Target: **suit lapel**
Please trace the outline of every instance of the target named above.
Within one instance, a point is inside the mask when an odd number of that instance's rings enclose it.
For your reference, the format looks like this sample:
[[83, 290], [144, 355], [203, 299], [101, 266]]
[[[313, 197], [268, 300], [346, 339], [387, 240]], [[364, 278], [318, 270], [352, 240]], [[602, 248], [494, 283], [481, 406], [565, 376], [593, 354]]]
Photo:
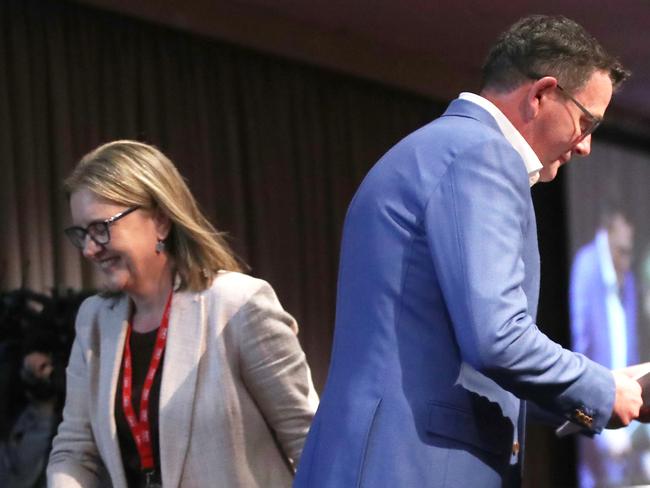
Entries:
[[163, 476], [163, 486], [173, 488], [179, 485], [190, 436], [192, 415], [198, 372], [199, 361], [205, 347], [206, 320], [204, 308], [204, 298], [202, 294], [186, 292], [179, 292], [174, 294], [171, 307], [170, 320], [161, 384], [159, 412], [160, 457]]
[[96, 435], [102, 437], [98, 445], [102, 447], [102, 455], [107, 468], [111, 475], [116, 486], [126, 486], [126, 482], [116, 430], [116, 424], [114, 415], [116, 391], [122, 358], [123, 347], [128, 323], [129, 311], [129, 301], [126, 296], [122, 296], [108, 309], [105, 320], [101, 320], [101, 363], [100, 367], [98, 409], [97, 416], [101, 418], [99, 424], [110, 428], [99, 429]]

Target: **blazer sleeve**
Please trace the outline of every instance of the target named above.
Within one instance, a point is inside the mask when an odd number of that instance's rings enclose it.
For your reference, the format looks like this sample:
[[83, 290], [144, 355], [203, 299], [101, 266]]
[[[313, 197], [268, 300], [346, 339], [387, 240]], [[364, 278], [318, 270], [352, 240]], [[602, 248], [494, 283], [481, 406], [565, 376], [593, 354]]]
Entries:
[[245, 384], [277, 438], [286, 456], [297, 467], [302, 450], [318, 401], [312, 382], [309, 367], [297, 337], [297, 326], [295, 320], [283, 309], [270, 285], [265, 282], [244, 306], [245, 313], [241, 314], [245, 321], [241, 326], [239, 339], [241, 372]]
[[88, 488], [106, 486], [107, 475], [96, 446], [91, 427], [87, 400], [89, 383], [86, 354], [94, 354], [85, 345], [85, 336], [92, 320], [93, 303], [96, 298], [90, 298], [83, 303], [77, 316], [76, 325], [76, 334], [66, 372], [66, 397], [62, 421], [54, 439], [47, 470], [48, 488]]
[[583, 356], [564, 349], [541, 332], [533, 321], [524, 289], [526, 271], [523, 257], [527, 225], [534, 225], [531, 218], [532, 206], [527, 176], [520, 157], [506, 141], [499, 140], [475, 144], [458, 154], [430, 196], [425, 209], [424, 225], [440, 285], [452, 322], [462, 360], [520, 398], [533, 401], [544, 408], [570, 419], [577, 409], [593, 418], [592, 429], [599, 433], [611, 416], [615, 393], [613, 376], [608, 370]]

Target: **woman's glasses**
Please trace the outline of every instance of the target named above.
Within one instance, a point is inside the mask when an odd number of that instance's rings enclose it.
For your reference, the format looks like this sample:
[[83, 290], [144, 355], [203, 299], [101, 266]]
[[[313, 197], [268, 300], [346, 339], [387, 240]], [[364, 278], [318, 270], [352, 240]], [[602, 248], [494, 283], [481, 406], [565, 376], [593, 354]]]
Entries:
[[64, 232], [74, 246], [80, 249], [85, 248], [86, 236], [88, 236], [98, 245], [103, 246], [109, 243], [111, 238], [109, 227], [116, 222], [134, 211], [140, 208], [140, 206], [133, 206], [103, 221], [91, 222], [87, 227], [73, 226], [65, 229]]

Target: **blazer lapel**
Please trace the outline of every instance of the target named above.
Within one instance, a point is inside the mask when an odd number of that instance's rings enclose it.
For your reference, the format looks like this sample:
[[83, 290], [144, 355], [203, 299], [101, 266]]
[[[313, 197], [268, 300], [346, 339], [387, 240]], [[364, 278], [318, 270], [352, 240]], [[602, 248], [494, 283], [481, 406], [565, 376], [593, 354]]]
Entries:
[[95, 433], [101, 438], [98, 443], [101, 448], [103, 459], [116, 487], [126, 486], [126, 482], [116, 430], [116, 425], [114, 413], [117, 383], [121, 366], [122, 356], [129, 314], [129, 299], [125, 296], [121, 296], [107, 311], [107, 316], [100, 322], [101, 332], [101, 362], [99, 379], [98, 408], [99, 425], [109, 426]]
[[160, 460], [162, 468], [162, 481], [164, 487], [175, 488], [179, 485], [190, 437], [192, 414], [198, 373], [199, 361], [205, 347], [206, 321], [203, 295], [198, 293], [179, 292], [174, 294], [171, 307], [170, 320], [162, 375], [159, 410]]

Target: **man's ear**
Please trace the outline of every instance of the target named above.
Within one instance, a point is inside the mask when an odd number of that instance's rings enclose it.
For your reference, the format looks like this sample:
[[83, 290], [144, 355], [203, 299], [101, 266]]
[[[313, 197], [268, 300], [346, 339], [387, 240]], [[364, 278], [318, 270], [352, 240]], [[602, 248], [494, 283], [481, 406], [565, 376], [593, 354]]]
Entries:
[[153, 215], [154, 223], [156, 228], [157, 236], [159, 240], [165, 240], [169, 234], [172, 225], [171, 220], [160, 208], [156, 208]]
[[551, 76], [546, 76], [537, 80], [529, 86], [526, 96], [524, 113], [527, 119], [531, 120], [535, 118], [543, 107], [547, 100], [548, 94], [558, 86], [557, 79]]

